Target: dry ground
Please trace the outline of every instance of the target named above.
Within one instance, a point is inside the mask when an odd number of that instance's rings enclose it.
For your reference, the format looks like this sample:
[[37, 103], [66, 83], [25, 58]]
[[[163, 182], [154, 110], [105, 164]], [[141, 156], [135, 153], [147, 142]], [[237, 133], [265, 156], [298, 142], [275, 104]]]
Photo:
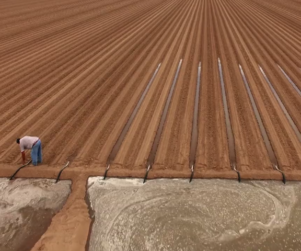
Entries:
[[189, 157], [198, 66], [201, 61], [200, 96], [198, 102], [197, 146], [195, 160], [196, 176], [210, 176], [210, 171], [217, 177], [225, 177], [231, 170], [229, 149], [217, 59], [221, 58], [231, 126], [234, 137], [235, 161], [238, 170], [246, 177], [257, 171], [263, 175], [273, 173], [272, 164], [238, 66], [242, 65], [279, 166], [284, 171], [301, 170], [301, 143], [260, 71], [258, 65], [263, 68], [296, 126], [299, 137], [301, 128], [301, 100], [299, 94], [278, 67], [279, 64], [295, 84], [300, 89], [301, 33], [300, 1], [215, 0], [205, 1], [156, 0], [152, 1], [89, 1], [84, 3], [80, 1], [15, 1], [1, 2], [0, 33], [0, 115], [0, 163], [4, 166], [19, 163], [20, 159], [18, 148], [14, 141], [20, 135], [38, 135], [42, 140], [44, 151], [44, 164], [52, 166], [63, 165], [68, 159], [72, 162], [70, 167], [93, 168], [105, 167], [110, 153], [158, 64], [162, 64], [112, 162], [112, 175], [140, 176], [144, 172], [165, 104], [180, 58], [183, 61], [155, 156], [152, 172], [176, 177], [190, 175]]

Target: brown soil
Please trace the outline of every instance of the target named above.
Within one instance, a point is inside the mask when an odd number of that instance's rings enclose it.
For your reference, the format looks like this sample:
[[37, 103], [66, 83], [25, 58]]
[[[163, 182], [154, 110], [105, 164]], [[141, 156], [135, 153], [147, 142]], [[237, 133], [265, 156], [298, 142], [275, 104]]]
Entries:
[[198, 64], [202, 61], [201, 87], [199, 101], [198, 146], [196, 152], [195, 169], [200, 171], [217, 170], [231, 170], [217, 59], [221, 57], [232, 130], [234, 135], [237, 167], [242, 173], [254, 170], [271, 172], [272, 167], [237, 64], [242, 65], [280, 166], [284, 171], [300, 169], [300, 143], [258, 68], [258, 63], [262, 66], [299, 130], [301, 130], [300, 97], [277, 66], [279, 64], [300, 89], [300, 73], [298, 69], [301, 56], [298, 25], [301, 19], [294, 15], [293, 3], [281, 4], [274, 0], [274, 6], [255, 1], [177, 1], [91, 1], [86, 4], [68, 0], [61, 2], [46, 3], [49, 9], [39, 14], [43, 4], [24, 3], [4, 4], [0, 21], [3, 26], [0, 33], [1, 124], [0, 164], [17, 164], [20, 158], [18, 148], [13, 142], [16, 137], [24, 135], [37, 135], [42, 139], [45, 163], [52, 166], [61, 165], [72, 159], [71, 167], [83, 167], [105, 166], [109, 155], [158, 64], [162, 65], [114, 159], [111, 168], [146, 169], [146, 165], [178, 63], [182, 57], [183, 62], [159, 143], [152, 172], [164, 169], [186, 172], [188, 168]]
[[6, 230], [9, 232], [14, 232], [14, 237], [9, 239], [11, 240], [5, 243], [1, 243], [1, 251], [29, 251], [40, 238], [47, 229], [51, 222], [53, 216], [53, 212], [49, 209], [42, 209], [36, 210], [31, 207], [26, 207], [19, 210], [23, 218], [23, 222], [21, 225], [17, 224], [15, 225], [12, 223]]
[[281, 179], [280, 173], [274, 171], [238, 67], [242, 66], [280, 168], [285, 172], [288, 180], [301, 180], [301, 144], [260, 71], [258, 65], [263, 68], [297, 127], [301, 132], [301, 98], [278, 67], [279, 64], [296, 85], [301, 90], [301, 54], [300, 5], [296, 1], [222, 0], [199, 1], [163, 0], [146, 1], [126, 0], [83, 1], [75, 0], [51, 1], [26, 1], [15, 0], [2, 2], [0, 8], [0, 177], [9, 177], [17, 167], [21, 157], [14, 139], [24, 135], [37, 135], [43, 140], [44, 164], [38, 167], [25, 167], [17, 177], [40, 177], [55, 178], [63, 165], [69, 160], [72, 164], [62, 173], [62, 179], [73, 179], [73, 192], [63, 210], [55, 216], [49, 229], [36, 245], [34, 250], [83, 250], [90, 222], [85, 197], [85, 183], [88, 176], [103, 175], [109, 155], [158, 64], [162, 63], [160, 69], [132, 123], [111, 166], [108, 176], [123, 177], [144, 177], [147, 162], [179, 60], [183, 59], [182, 65], [159, 142], [153, 166], [148, 178], [169, 177], [190, 178], [189, 159], [198, 64], [202, 61], [202, 69], [199, 102], [197, 145], [195, 163], [195, 178], [237, 178], [236, 173], [231, 170], [225, 119], [217, 60], [221, 59], [231, 127], [233, 131], [237, 169], [241, 172], [242, 179]]
[[86, 242], [88, 238], [91, 220], [89, 214], [88, 207], [85, 200], [86, 192], [86, 178], [82, 175], [77, 176], [79, 177], [74, 177], [72, 185], [72, 192], [62, 210], [52, 218], [52, 222], [47, 231], [39, 240], [35, 245], [31, 251], [54, 250], [85, 250]]

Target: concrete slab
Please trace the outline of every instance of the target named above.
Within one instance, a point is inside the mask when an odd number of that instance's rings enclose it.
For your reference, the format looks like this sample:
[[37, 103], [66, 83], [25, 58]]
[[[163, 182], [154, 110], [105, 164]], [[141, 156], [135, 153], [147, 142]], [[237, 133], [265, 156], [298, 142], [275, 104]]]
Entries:
[[16, 251], [20, 250], [25, 251], [30, 250], [46, 230], [50, 224], [53, 215], [59, 211], [63, 206], [71, 190], [71, 181], [62, 181], [56, 184], [55, 185], [55, 180], [39, 179], [17, 179], [12, 181], [2, 178], [0, 182], [0, 251]]
[[89, 251], [126, 250], [246, 250], [300, 250], [301, 244], [301, 196], [300, 191], [301, 183], [295, 182], [290, 182], [285, 185], [278, 181], [251, 181], [239, 183], [231, 180], [195, 180], [190, 184], [185, 180], [151, 180], [143, 184], [141, 179], [110, 179], [103, 181], [101, 177], [89, 178], [89, 187], [88, 192], [94, 214], [94, 222], [90, 238]]

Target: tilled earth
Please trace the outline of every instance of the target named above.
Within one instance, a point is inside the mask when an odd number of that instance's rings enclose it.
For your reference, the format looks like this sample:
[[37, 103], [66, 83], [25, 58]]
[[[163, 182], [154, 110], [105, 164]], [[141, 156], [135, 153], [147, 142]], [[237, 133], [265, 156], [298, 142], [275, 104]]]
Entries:
[[40, 136], [43, 147], [43, 165], [36, 167], [29, 166], [20, 171], [16, 177], [37, 178], [56, 178], [63, 165], [70, 160], [70, 165], [62, 174], [61, 179], [72, 179], [72, 192], [63, 208], [53, 219], [47, 231], [36, 244], [33, 250], [84, 250], [91, 221], [85, 200], [87, 179], [91, 176], [102, 176], [109, 165], [108, 177], [143, 177], [149, 167], [148, 178], [189, 178], [193, 169], [194, 178], [238, 178], [235, 167], [243, 179], [283, 179], [282, 174], [275, 169], [283, 170], [287, 180], [301, 180], [301, 63], [301, 7], [300, 0], [210, 0], [206, 1], [194, 0], [88, 0], [34, 1], [12, 0], [0, 2], [0, 177], [10, 177], [20, 163], [20, 154], [15, 139], [27, 135]]
[[[68, 160], [72, 162], [70, 167], [97, 168], [111, 164], [110, 173], [114, 176], [132, 176], [141, 177], [148, 164], [152, 165], [153, 176], [188, 177], [192, 163], [197, 177], [229, 177], [234, 164], [245, 178], [273, 178], [273, 164], [289, 174], [301, 168], [301, 100], [300, 96], [301, 82], [301, 41], [301, 6], [299, 1], [221, 0], [200, 1], [164, 0], [126, 0], [82, 1], [74, 0], [52, 1], [24, 1], [14, 0], [1, 2], [0, 29], [0, 162], [2, 166], [19, 163], [19, 150], [14, 142], [17, 137], [28, 135], [38, 135], [42, 140], [44, 155], [44, 164], [51, 166], [64, 165]], [[266, 132], [264, 136], [238, 65], [242, 67]], [[160, 67], [125, 133], [122, 132], [160, 62]], [[287, 117], [258, 66], [262, 68], [287, 111]], [[224, 83], [227, 106], [223, 103], [222, 79]], [[198, 80], [200, 84], [199, 96], [195, 99]], [[182, 62], [176, 81], [175, 76], [181, 58]], [[195, 121], [196, 134], [192, 138], [193, 121]], [[114, 154], [110, 155], [116, 143], [118, 146]], [[166, 110], [166, 120], [162, 119], [165, 106]], [[218, 58], [221, 62], [222, 76], [218, 64]], [[200, 76], [197, 68], [201, 62]], [[175, 79], [174, 91], [170, 91]], [[197, 143], [193, 150], [192, 141]], [[164, 122], [160, 130], [160, 121]], [[159, 139], [154, 143], [157, 134]]]

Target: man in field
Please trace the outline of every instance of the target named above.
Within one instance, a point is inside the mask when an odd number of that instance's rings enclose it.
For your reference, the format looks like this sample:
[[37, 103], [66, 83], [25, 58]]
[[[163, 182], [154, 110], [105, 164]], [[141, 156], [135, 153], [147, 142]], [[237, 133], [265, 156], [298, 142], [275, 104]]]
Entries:
[[20, 139], [19, 137], [16, 141], [18, 145], [19, 144], [22, 156], [22, 162], [24, 166], [26, 160], [25, 155], [25, 150], [30, 149], [31, 149], [31, 157], [33, 165], [35, 165], [36, 167], [37, 164], [42, 162], [42, 147], [40, 139], [37, 137], [25, 136]]

